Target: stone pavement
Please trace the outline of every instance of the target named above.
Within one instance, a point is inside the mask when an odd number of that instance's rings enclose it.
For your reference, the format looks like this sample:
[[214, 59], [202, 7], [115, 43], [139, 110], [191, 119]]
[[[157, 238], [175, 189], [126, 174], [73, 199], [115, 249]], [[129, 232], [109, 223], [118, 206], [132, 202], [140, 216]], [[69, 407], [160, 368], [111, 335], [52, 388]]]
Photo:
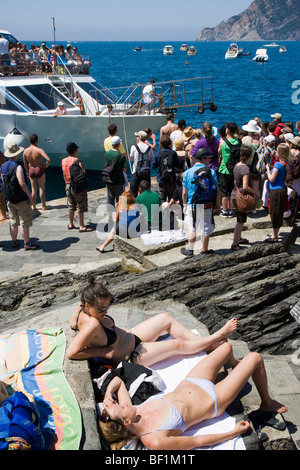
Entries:
[[[4, 247], [0, 249], [1, 265], [0, 280], [6, 281], [11, 277], [18, 277], [38, 272], [44, 274], [66, 270], [73, 272], [86, 272], [101, 266], [126, 263], [131, 265], [136, 272], [168, 265], [184, 258], [179, 251], [185, 242], [146, 247], [138, 240], [127, 240], [115, 239], [115, 250], [110, 246], [105, 254], [101, 254], [94, 249], [105, 239], [105, 234], [99, 235], [96, 225], [102, 222], [106, 206], [106, 191], [102, 190], [89, 192], [89, 211], [85, 217], [86, 224], [93, 227], [95, 231], [88, 233], [79, 233], [77, 229], [68, 230], [68, 217], [65, 199], [49, 202], [50, 210], [36, 213], [31, 231], [31, 239], [41, 245], [41, 249], [35, 252], [24, 252], [21, 237], [19, 237], [21, 247], [13, 251], [7, 222], [0, 223], [0, 240]], [[289, 429], [281, 433], [268, 427], [270, 448], [300, 448], [300, 404], [299, 365], [292, 364], [289, 358], [272, 356], [265, 358], [269, 377], [271, 390], [276, 398], [288, 404], [289, 410], [285, 417]], [[81, 449], [99, 449], [100, 445], [98, 437], [92, 385], [86, 361], [72, 361], [65, 359], [64, 369], [68, 380], [76, 396], [82, 411], [84, 433]], [[112, 306], [111, 313], [118, 325], [128, 327], [160, 311], [168, 310], [188, 328], [197, 328], [201, 335], [208, 334], [207, 328], [192, 316], [186, 306], [170, 301], [148, 305], [143, 304]], [[18, 331], [28, 328], [40, 328], [44, 326], [61, 326], [65, 332], [67, 344], [71, 341], [73, 334], [68, 325], [71, 314], [78, 303], [78, 299], [61, 305], [57, 308], [45, 309], [25, 322], [20, 319], [13, 331]], [[210, 241], [210, 246], [219, 254], [227, 254], [231, 252], [232, 233], [235, 225], [235, 219], [225, 219], [215, 217], [216, 229]], [[243, 235], [252, 243], [261, 243], [271, 226], [269, 216], [261, 209], [255, 214], [250, 215]], [[240, 415], [249, 412], [259, 403], [257, 395], [250, 383], [250, 388], [240, 398], [242, 405], [236, 404], [231, 414]], [[299, 237], [292, 246], [294, 231], [293, 227], [284, 226], [280, 233], [282, 243], [295, 253], [299, 253]], [[253, 431], [245, 440], [247, 449], [256, 449], [262, 446]], [[234, 349], [239, 358], [248, 352], [247, 344], [239, 341], [232, 341]], [[198, 242], [196, 246], [196, 254], [202, 251]], [[1, 333], [13, 333], [6, 328]]]

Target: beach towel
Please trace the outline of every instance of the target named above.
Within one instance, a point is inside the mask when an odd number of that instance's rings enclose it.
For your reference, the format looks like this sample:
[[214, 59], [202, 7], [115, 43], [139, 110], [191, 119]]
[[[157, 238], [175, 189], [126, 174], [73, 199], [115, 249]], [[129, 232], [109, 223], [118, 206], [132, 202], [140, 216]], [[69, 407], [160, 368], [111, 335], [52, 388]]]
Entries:
[[63, 372], [62, 368], [65, 350], [65, 336], [63, 330], [53, 327], [35, 330], [27, 330], [13, 334], [0, 336], [0, 380], [9, 386], [8, 390], [10, 394], [16, 391], [23, 392], [37, 407], [40, 417], [40, 426], [45, 442], [45, 449], [52, 450], [77, 450], [80, 443], [82, 428], [80, 408]]
[[148, 233], [144, 233], [141, 235], [141, 239], [144, 245], [148, 246], [152, 245], [156, 245], [164, 243], [168, 243], [173, 242], [185, 240], [187, 238], [185, 232], [181, 229], [177, 229], [179, 230], [168, 230], [164, 231], [152, 230], [152, 231]]

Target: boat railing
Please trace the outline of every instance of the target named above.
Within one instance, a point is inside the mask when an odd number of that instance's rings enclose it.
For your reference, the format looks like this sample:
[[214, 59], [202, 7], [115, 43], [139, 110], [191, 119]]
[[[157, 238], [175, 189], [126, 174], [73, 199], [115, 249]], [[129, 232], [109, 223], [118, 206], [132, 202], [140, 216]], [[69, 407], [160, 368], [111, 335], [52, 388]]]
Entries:
[[32, 51], [23, 52], [11, 50], [9, 54], [9, 61], [3, 61], [2, 75], [13, 76], [34, 75], [44, 73], [56, 73], [62, 75], [66, 73], [66, 65], [68, 70], [68, 74], [74, 75], [75, 74], [89, 74], [90, 64], [90, 56], [87, 54], [80, 54], [81, 60], [75, 60], [67, 62], [58, 55], [53, 57], [48, 55], [47, 60], [43, 61], [37, 52], [30, 52]]
[[152, 114], [173, 112], [176, 113], [178, 108], [197, 107], [199, 113], [203, 113], [207, 109], [216, 110], [217, 108], [213, 101], [213, 90], [212, 77], [208, 76], [160, 82], [153, 83], [155, 94], [152, 103], [148, 104], [144, 102], [143, 91], [147, 84], [134, 83], [128, 87], [104, 88], [90, 93], [94, 99], [97, 107], [97, 113], [99, 114], [106, 108], [108, 104], [113, 104], [113, 114], [144, 114], [148, 112]]

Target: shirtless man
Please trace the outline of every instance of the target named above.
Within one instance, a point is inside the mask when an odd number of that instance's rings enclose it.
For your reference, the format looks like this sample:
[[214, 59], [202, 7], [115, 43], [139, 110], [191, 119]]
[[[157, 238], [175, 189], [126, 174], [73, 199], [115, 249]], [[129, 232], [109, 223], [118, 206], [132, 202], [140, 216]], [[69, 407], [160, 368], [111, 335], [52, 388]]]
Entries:
[[[32, 190], [33, 210], [36, 210], [37, 189], [39, 184], [39, 194], [42, 205], [42, 210], [46, 210], [49, 208], [46, 206], [45, 185], [45, 170], [50, 164], [50, 159], [43, 149], [38, 147], [38, 136], [34, 133], [30, 138], [30, 147], [26, 148], [23, 153], [23, 157], [24, 165], [26, 173], [30, 180]], [[46, 164], [42, 163], [44, 158], [46, 160]]]
[[172, 113], [168, 113], [166, 117], [167, 121], [167, 124], [161, 127], [160, 132], [160, 140], [163, 135], [167, 135], [170, 136], [170, 134], [174, 131], [178, 129], [178, 125], [174, 123], [174, 119], [175, 119], [174, 115]]

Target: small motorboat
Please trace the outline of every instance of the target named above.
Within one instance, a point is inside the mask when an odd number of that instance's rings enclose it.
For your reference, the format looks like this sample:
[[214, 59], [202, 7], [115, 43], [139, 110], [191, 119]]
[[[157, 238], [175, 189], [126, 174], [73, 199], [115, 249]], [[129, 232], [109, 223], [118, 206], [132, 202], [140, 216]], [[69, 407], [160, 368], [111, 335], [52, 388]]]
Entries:
[[174, 51], [174, 50], [173, 46], [169, 45], [165, 45], [167, 46], [164, 46], [163, 53], [165, 55], [172, 55]]
[[264, 47], [279, 47], [279, 45], [273, 42], [273, 43], [265, 45], [262, 46]]
[[287, 52], [287, 48], [283, 45], [281, 46], [280, 47], [279, 52], [282, 53], [283, 53]]
[[139, 46], [138, 46], [133, 49], [133, 50], [137, 52], [143, 51], [141, 50], [143, 49]]
[[183, 52], [187, 51], [188, 47], [188, 44], [182, 44], [180, 48], [180, 51], [185, 51]]
[[253, 57], [253, 61], [258, 62], [267, 62], [269, 58], [267, 54], [267, 49], [263, 48], [260, 48], [256, 50], [256, 54], [254, 58]]
[[197, 49], [193, 46], [189, 46], [187, 50], [187, 55], [191, 55], [190, 56], [196, 55], [197, 51]]
[[228, 59], [235, 58], [243, 54], [243, 48], [239, 48], [237, 44], [235, 43], [231, 43], [228, 49], [225, 54], [225, 58]]

